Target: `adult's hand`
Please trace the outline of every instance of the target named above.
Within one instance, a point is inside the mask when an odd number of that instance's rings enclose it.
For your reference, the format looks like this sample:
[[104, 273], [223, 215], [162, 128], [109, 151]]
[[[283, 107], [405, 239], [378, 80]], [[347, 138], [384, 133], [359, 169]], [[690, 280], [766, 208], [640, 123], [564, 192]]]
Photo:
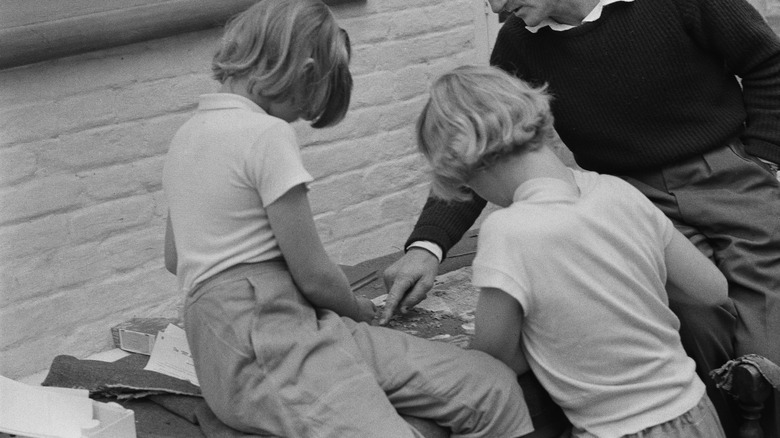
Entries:
[[379, 323], [381, 325], [387, 324], [391, 318], [396, 308], [400, 308], [401, 313], [405, 313], [425, 298], [427, 293], [433, 286], [438, 270], [439, 261], [433, 254], [424, 249], [412, 248], [402, 257], [386, 269], [383, 274], [384, 283], [388, 293]]

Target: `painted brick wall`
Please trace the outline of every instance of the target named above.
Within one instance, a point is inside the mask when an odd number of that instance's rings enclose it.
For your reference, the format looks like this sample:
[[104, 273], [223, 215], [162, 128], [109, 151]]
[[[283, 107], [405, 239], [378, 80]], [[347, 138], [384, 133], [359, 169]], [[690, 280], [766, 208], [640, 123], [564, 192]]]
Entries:
[[[220, 30], [214, 29], [0, 71], [0, 374], [14, 379], [44, 370], [59, 353], [81, 357], [110, 348], [109, 327], [134, 316], [177, 316], [180, 302], [173, 276], [162, 268], [162, 245], [166, 208], [160, 180], [163, 161], [170, 137], [192, 111], [197, 95], [216, 90], [216, 83], [209, 78], [209, 61]], [[412, 127], [424, 100], [427, 85], [435, 76], [461, 63], [486, 61], [485, 37], [475, 7], [479, 0], [371, 0], [333, 7], [342, 25], [352, 34], [355, 91], [350, 115], [339, 127], [318, 131], [296, 123], [305, 163], [316, 180], [311, 186], [310, 198], [318, 229], [329, 253], [338, 263], [351, 264], [399, 250], [411, 229], [427, 193], [424, 162], [415, 154]], [[780, 0], [766, 0], [756, 5], [777, 28], [780, 23]]]
[[[161, 188], [161, 170], [170, 137], [192, 112], [197, 95], [216, 90], [218, 84], [209, 77], [210, 58], [221, 30], [214, 29], [0, 71], [0, 375], [15, 378], [43, 371], [59, 353], [83, 357], [110, 347], [109, 327], [134, 316], [177, 316], [180, 302], [173, 276], [163, 269], [162, 246], [167, 206]], [[399, 250], [410, 230], [427, 193], [422, 160], [415, 154], [412, 127], [430, 79], [462, 62], [486, 61], [486, 51], [476, 48], [474, 0], [372, 0], [332, 7], [342, 25], [350, 32], [353, 41], [355, 90], [351, 112], [341, 126], [317, 131], [300, 122], [296, 124], [306, 165], [316, 180], [311, 186], [310, 198], [319, 230], [329, 252], [338, 263], [351, 264]]]

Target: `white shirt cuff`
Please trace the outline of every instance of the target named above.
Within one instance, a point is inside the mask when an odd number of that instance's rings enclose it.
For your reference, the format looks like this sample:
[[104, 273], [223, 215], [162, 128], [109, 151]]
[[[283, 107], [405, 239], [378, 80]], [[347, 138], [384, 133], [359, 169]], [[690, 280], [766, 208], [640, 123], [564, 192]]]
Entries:
[[430, 252], [438, 259], [439, 263], [441, 263], [443, 259], [443, 250], [435, 243], [428, 241], [416, 241], [407, 246], [407, 252], [411, 248], [417, 247], [426, 250]]

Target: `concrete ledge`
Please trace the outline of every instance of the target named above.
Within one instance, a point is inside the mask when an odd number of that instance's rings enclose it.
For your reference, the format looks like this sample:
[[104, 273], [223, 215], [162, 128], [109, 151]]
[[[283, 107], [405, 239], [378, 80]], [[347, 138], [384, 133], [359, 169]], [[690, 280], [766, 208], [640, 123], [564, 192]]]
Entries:
[[[27, 1], [26, 5], [0, 7], [9, 9], [0, 11], [0, 67], [0, 70], [76, 54], [206, 29], [223, 25], [227, 19], [251, 6], [256, 0], [173, 0], [146, 2], [140, 5], [136, 2], [112, 8], [105, 5], [102, 0], [77, 0], [58, 6], [53, 2]], [[45, 8], [45, 20], [29, 16], [41, 8]], [[323, 0], [330, 5], [363, 0]], [[83, 11], [75, 17], [69, 10]]]

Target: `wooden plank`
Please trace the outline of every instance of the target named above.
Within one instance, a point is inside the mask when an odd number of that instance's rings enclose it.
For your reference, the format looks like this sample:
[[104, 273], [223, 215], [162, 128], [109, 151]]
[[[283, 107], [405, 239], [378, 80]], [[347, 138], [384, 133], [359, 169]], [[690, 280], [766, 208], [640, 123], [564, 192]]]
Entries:
[[[232, 16], [246, 9], [258, 0], [73, 0], [66, 2], [54, 0], [2, 0], [0, 6], [0, 69], [4, 69], [87, 52], [221, 26]], [[363, 0], [324, 0], [329, 5]]]

